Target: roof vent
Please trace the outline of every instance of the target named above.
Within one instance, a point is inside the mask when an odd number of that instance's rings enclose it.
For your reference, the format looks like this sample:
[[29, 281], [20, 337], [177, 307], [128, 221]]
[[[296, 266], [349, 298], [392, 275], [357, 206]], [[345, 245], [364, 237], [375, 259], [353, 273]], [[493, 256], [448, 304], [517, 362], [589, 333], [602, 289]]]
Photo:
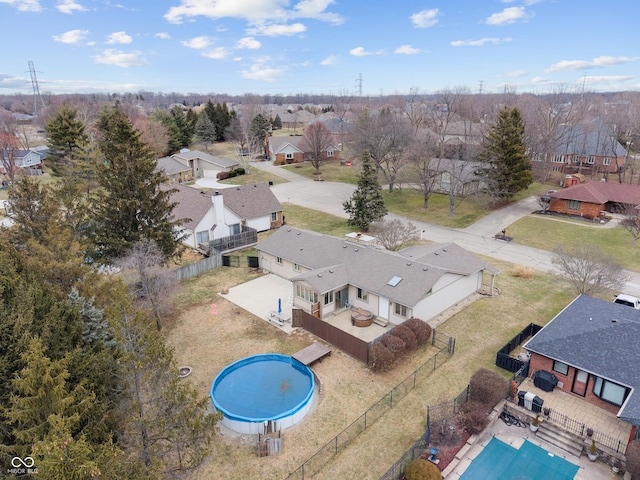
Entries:
[[435, 256], [439, 255], [439, 252], [434, 252], [434, 255], [437, 255]]
[[618, 322], [617, 319], [613, 319], [612, 318], [611, 323], [617, 323]]
[[413, 264], [411, 262], [406, 262], [408, 263], [405, 265], [410, 266]]
[[347, 248], [347, 246], [349, 245], [345, 244], [344, 243], [343, 248]]
[[428, 271], [428, 268], [427, 267], [423, 267], [423, 271], [426, 271], [424, 272]]
[[447, 249], [445, 248], [442, 249], [444, 250], [442, 251], [447, 252]]
[[319, 272], [317, 276], [320, 278], [322, 277], [322, 274], [320, 273]]
[[330, 268], [329, 273], [333, 273], [335, 272], [331, 269]]
[[359, 250], [360, 249], [356, 248], [355, 247], [354, 252], [358, 252]]
[[290, 227], [288, 230], [287, 228], [287, 232], [291, 232], [291, 231]]
[[297, 235], [301, 235], [301, 232], [297, 232]]

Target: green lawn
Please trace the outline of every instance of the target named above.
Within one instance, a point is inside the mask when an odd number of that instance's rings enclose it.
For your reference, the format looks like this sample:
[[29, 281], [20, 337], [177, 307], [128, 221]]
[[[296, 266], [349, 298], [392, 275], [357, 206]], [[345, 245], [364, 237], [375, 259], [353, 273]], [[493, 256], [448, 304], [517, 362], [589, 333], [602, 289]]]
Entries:
[[[339, 163], [341, 162], [333, 161], [321, 165], [320, 170], [322, 174], [322, 178], [326, 181], [357, 184], [358, 180], [359, 168], [355, 165], [348, 167]], [[315, 168], [308, 162], [282, 166], [282, 168], [288, 169], [295, 173], [306, 177], [310, 179], [314, 179]]]
[[606, 228], [590, 223], [574, 221], [558, 221], [558, 217], [550, 217], [538, 215], [530, 215], [511, 225], [508, 230], [510, 236], [514, 237], [514, 242], [548, 251], [552, 251], [557, 244], [571, 246], [575, 244], [588, 244], [598, 247], [611, 256], [626, 269], [640, 272], [640, 245], [632, 245], [630, 234], [622, 227]]
[[258, 169], [259, 168], [250, 168], [247, 174], [220, 181], [219, 183], [223, 184], [240, 185], [244, 185], [265, 182], [273, 182], [274, 185], [288, 182], [283, 178]]
[[314, 231], [338, 237], [342, 237], [346, 234], [354, 231], [354, 227], [348, 225], [346, 220], [329, 214], [287, 203], [284, 206], [284, 215], [287, 224], [296, 227]]

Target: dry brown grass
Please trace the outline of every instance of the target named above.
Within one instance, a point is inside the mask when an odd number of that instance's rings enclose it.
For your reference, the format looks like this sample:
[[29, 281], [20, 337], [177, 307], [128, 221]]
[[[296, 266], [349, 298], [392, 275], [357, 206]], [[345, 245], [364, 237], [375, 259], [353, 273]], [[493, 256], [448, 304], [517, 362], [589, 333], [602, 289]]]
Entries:
[[[426, 407], [453, 398], [466, 386], [473, 371], [481, 366], [494, 369], [495, 353], [503, 343], [530, 322], [544, 324], [570, 300], [571, 294], [545, 273], [526, 281], [507, 275], [500, 277], [501, 296], [492, 298], [483, 297], [440, 325], [439, 330], [456, 337], [456, 353], [451, 357], [438, 355], [438, 367], [429, 377], [403, 398], [394, 402], [394, 407], [352, 442], [346, 450], [335, 457], [316, 475], [304, 478], [325, 479], [378, 479], [424, 431]], [[218, 435], [212, 447], [212, 453], [193, 478], [206, 479], [233, 478], [283, 479], [433, 355], [435, 351], [430, 347], [418, 350], [405, 358], [391, 371], [375, 375], [359, 362], [333, 348], [332, 354], [312, 368], [322, 384], [318, 407], [301, 423], [284, 434], [284, 452], [277, 456], [258, 459], [254, 447], [247, 438]], [[182, 294], [176, 301], [182, 312], [165, 331], [180, 364], [192, 366], [195, 372], [188, 378], [204, 396], [208, 395], [213, 378], [226, 365], [248, 355], [272, 352], [291, 354], [312, 342], [314, 338], [303, 330], [287, 336], [271, 325], [229, 303], [215, 292], [257, 275], [245, 269], [222, 268], [185, 283]], [[513, 267], [492, 260], [493, 264], [507, 272]], [[210, 303], [217, 303], [218, 313], [214, 318], [210, 312]]]
[[516, 265], [511, 271], [511, 275], [516, 278], [531, 279], [535, 276], [535, 270], [529, 267], [521, 265]]

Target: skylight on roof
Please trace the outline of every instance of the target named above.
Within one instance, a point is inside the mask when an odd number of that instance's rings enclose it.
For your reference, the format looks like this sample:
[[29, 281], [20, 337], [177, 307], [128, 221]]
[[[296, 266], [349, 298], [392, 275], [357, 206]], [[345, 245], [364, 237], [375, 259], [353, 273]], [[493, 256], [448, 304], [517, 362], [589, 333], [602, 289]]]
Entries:
[[393, 287], [397, 286], [402, 280], [402, 278], [397, 276], [392, 277], [387, 283], [387, 285], [389, 285]]

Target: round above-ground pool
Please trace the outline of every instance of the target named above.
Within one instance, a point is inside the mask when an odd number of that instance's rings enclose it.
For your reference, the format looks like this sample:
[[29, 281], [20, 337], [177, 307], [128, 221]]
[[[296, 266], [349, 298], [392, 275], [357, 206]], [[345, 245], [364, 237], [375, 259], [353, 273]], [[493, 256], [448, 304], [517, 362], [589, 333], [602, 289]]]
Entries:
[[289, 356], [277, 354], [262, 354], [243, 358], [227, 366], [214, 379], [211, 389], [211, 396], [215, 409], [223, 414], [222, 424], [234, 431], [241, 433], [255, 434], [286, 429], [301, 421], [311, 408], [311, 402], [315, 389], [314, 375], [311, 369]]

